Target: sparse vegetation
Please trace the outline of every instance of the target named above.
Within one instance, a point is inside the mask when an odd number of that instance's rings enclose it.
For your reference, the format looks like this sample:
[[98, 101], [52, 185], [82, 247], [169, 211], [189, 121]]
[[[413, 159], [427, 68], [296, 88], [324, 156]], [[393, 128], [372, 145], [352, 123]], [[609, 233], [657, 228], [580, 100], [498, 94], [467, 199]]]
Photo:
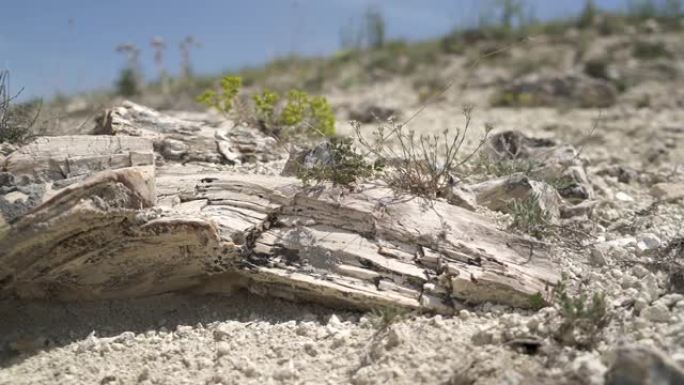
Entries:
[[495, 95], [492, 100], [492, 105], [500, 107], [534, 107], [538, 106], [542, 104], [538, 97], [536, 97], [533, 93], [527, 92], [523, 92], [505, 91]]
[[540, 197], [533, 195], [524, 200], [512, 200], [508, 210], [513, 218], [511, 227], [532, 235], [536, 238], [540, 239], [548, 235], [551, 230], [549, 213], [543, 209], [539, 202]]
[[632, 52], [634, 57], [644, 60], [652, 60], [660, 58], [671, 58], [672, 54], [667, 48], [663, 42], [654, 42], [642, 40], [638, 40], [634, 43]]
[[396, 307], [380, 307], [372, 310], [370, 314], [370, 320], [372, 325], [380, 332], [388, 329], [391, 325], [395, 323], [403, 320], [407, 318], [409, 314], [409, 311], [405, 309]]
[[228, 117], [234, 109], [238, 109], [236, 119], [240, 121], [246, 121], [258, 125], [265, 131], [280, 138], [296, 135], [332, 137], [335, 133], [335, 118], [331, 107], [326, 98], [319, 96], [313, 96], [301, 90], [293, 89], [289, 91], [284, 99], [274, 91], [266, 89], [251, 96], [252, 105], [247, 105], [241, 97], [242, 87], [242, 78], [238, 76], [226, 76], [220, 82], [221, 90], [217, 92], [210, 89], [203, 92], [197, 98], [197, 102], [208, 107], [216, 109]]
[[218, 111], [226, 115], [230, 113], [233, 107], [236, 98], [242, 87], [242, 78], [235, 76], [226, 76], [220, 80], [221, 91], [217, 92], [213, 90], [207, 90], [198, 96], [197, 101], [202, 104], [208, 107], [214, 108]]
[[384, 19], [380, 11], [373, 7], [368, 7], [363, 15], [361, 23], [356, 23], [352, 19], [347, 26], [340, 31], [340, 41], [342, 49], [351, 50], [358, 50], [365, 47], [373, 49], [378, 49], [384, 46], [386, 37], [385, 32], [386, 28]]
[[654, 263], [654, 267], [667, 273], [668, 279], [668, 290], [677, 293], [684, 294], [684, 237], [676, 237], [659, 249], [659, 256]]
[[546, 301], [543, 296], [542, 293], [534, 293], [536, 294], [530, 296], [529, 299], [529, 304], [531, 309], [536, 310], [542, 309], [542, 308], [546, 306]]
[[599, 79], [609, 80], [610, 76], [608, 70], [610, 62], [607, 58], [594, 58], [586, 61], [584, 67], [584, 73], [591, 77]]
[[576, 296], [571, 296], [567, 291], [566, 283], [560, 282], [555, 290], [555, 294], [559, 307], [559, 313], [562, 318], [562, 322], [556, 334], [556, 338], [560, 343], [582, 349], [587, 349], [591, 348], [595, 345], [603, 330], [610, 320], [610, 316], [604, 295], [596, 293], [590, 297], [583, 292]]
[[133, 70], [129, 68], [124, 68], [126, 69], [121, 70], [119, 78], [116, 83], [117, 93], [122, 96], [127, 97], [138, 95], [140, 91], [139, 90], [135, 74]]
[[329, 157], [324, 164], [316, 164], [309, 167], [299, 167], [297, 171], [297, 176], [303, 183], [308, 185], [312, 180], [318, 183], [326, 181], [332, 182], [334, 185], [349, 186], [362, 178], [370, 177], [377, 172], [382, 171], [382, 165], [377, 162], [371, 163], [366, 161], [364, 156], [353, 151], [353, 139], [344, 137], [332, 137], [327, 142]]
[[586, 28], [593, 27], [596, 21], [598, 12], [593, 0], [586, 0], [585, 5], [577, 21], [577, 26], [580, 28]]
[[14, 105], [13, 101], [19, 94], [11, 95], [9, 76], [9, 71], [0, 71], [0, 143], [22, 144], [32, 137], [32, 128], [38, 116], [38, 112], [34, 112], [34, 107], [30, 104], [18, 105]]
[[485, 142], [489, 129], [487, 129], [483, 138], [476, 150], [465, 155], [460, 152], [471, 124], [472, 107], [465, 107], [463, 111], [465, 119], [464, 128], [455, 132], [444, 130], [441, 135], [418, 135], [415, 131], [407, 129], [406, 124], [397, 124], [390, 120], [373, 132], [371, 141], [362, 136], [359, 123], [353, 123], [356, 132], [356, 136], [362, 148], [371, 156], [386, 165], [382, 177], [390, 187], [428, 198], [435, 198], [440, 197], [452, 182], [452, 177], [461, 170], [461, 166], [470, 160]]
[[496, 159], [484, 153], [479, 153], [474, 159], [472, 164], [473, 172], [479, 174], [498, 177], [511, 175], [515, 173], [520, 173], [529, 174], [536, 168], [540, 166], [539, 162], [529, 158], [521, 159], [517, 158], [509, 159]]
[[118, 80], [116, 82], [116, 89], [118, 94], [125, 97], [130, 97], [139, 94], [142, 83], [142, 79], [140, 67], [140, 49], [133, 44], [129, 43], [125, 43], [117, 46], [115, 51], [126, 56], [126, 64], [125, 68], [121, 70]]

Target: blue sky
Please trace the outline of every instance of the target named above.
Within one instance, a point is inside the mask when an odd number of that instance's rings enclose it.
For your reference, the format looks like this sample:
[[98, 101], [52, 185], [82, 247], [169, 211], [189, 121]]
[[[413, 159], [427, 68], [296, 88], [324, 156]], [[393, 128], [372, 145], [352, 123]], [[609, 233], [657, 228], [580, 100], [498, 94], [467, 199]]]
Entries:
[[[162, 36], [169, 46], [164, 60], [171, 73], [177, 73], [179, 60], [178, 43], [187, 35], [194, 35], [203, 45], [193, 51], [192, 58], [195, 73], [215, 73], [261, 63], [278, 56], [293, 53], [314, 55], [334, 52], [340, 45], [340, 30], [354, 18], [358, 19], [370, 5], [379, 9], [385, 17], [389, 37], [413, 40], [439, 36], [458, 26], [475, 23], [490, 0], [198, 0], [192, 1], [170, 0], [6, 0], [0, 15], [0, 67], [11, 71], [13, 90], [24, 87], [23, 99], [30, 97], [50, 97], [58, 93], [69, 93], [111, 86], [125, 62], [124, 57], [113, 50], [120, 43], [131, 42], [142, 49], [142, 65], [148, 80], [155, 77], [150, 40], [155, 36]], [[575, 15], [583, 6], [585, 0], [528, 0], [538, 19]], [[623, 7], [626, 0], [597, 0], [599, 6], [612, 9]]]

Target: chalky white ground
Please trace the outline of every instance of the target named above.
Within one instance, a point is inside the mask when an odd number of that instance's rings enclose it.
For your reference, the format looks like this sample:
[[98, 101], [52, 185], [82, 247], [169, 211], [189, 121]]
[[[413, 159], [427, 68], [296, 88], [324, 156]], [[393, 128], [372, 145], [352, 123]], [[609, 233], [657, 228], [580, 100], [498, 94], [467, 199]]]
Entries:
[[[262, 298], [243, 293], [230, 297], [166, 295], [137, 300], [73, 304], [0, 302], [0, 384], [307, 384], [446, 383], [460, 372], [477, 384], [601, 384], [614, 347], [633, 342], [661, 349], [684, 365], [684, 297], [665, 293], [665, 275], [644, 268], [652, 259], [648, 249], [683, 235], [684, 201], [661, 204], [649, 215], [635, 217], [633, 213], [649, 206], [654, 201], [647, 182], [619, 183], [615, 177], [596, 175], [593, 171], [611, 165], [632, 166], [643, 174], [681, 181], [684, 158], [684, 110], [670, 107], [637, 110], [625, 102], [606, 110], [572, 110], [564, 113], [553, 109], [493, 109], [486, 107], [486, 97], [476, 92], [465, 94], [453, 92], [445, 100], [429, 107], [412, 123], [415, 130], [426, 132], [462, 125], [459, 103], [473, 101], [478, 130], [486, 120], [501, 129], [518, 129], [526, 133], [572, 143], [585, 136], [599, 115], [603, 122], [583, 146], [593, 184], [602, 186], [606, 201], [596, 212], [606, 220], [635, 227], [632, 232], [622, 233], [619, 225], [613, 231], [599, 227], [594, 240], [602, 251], [592, 258], [589, 247], [583, 250], [559, 249], [557, 256], [572, 283], [585, 282], [590, 291], [604, 292], [614, 316], [594, 351], [581, 351], [556, 344], [548, 333], [557, 318], [557, 310], [549, 307], [534, 313], [488, 304], [448, 317], [422, 315], [395, 322], [386, 330], [379, 330], [368, 315]], [[395, 81], [359, 92], [332, 96], [335, 103], [381, 102], [399, 107], [407, 113], [415, 109], [414, 92], [405, 84]], [[513, 351], [506, 342], [533, 334], [544, 339], [541, 350], [532, 356]], [[650, 93], [662, 99], [671, 92], [666, 85], [648, 84], [630, 92]], [[662, 160], [648, 165], [645, 159], [654, 152], [665, 152]]]

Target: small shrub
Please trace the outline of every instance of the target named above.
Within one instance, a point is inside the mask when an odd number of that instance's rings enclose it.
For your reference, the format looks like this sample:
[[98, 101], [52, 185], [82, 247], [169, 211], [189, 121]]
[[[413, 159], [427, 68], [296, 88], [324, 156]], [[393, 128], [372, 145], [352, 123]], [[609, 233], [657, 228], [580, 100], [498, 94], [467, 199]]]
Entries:
[[368, 46], [375, 49], [380, 48], [385, 44], [385, 22], [383, 17], [379, 10], [371, 8], [368, 8], [364, 16], [365, 22], [365, 33]]
[[368, 163], [363, 156], [355, 152], [352, 147], [353, 139], [341, 137], [333, 137], [328, 140], [328, 152], [330, 156], [325, 163], [313, 165], [309, 167], [303, 167], [300, 165], [297, 170], [297, 176], [307, 186], [312, 180], [318, 183], [326, 181], [332, 182], [334, 185], [349, 186], [362, 178], [366, 178], [383, 169], [379, 163]]
[[511, 227], [522, 231], [531, 235], [536, 238], [540, 239], [549, 234], [550, 230], [550, 216], [548, 212], [543, 209], [539, 203], [539, 197], [532, 195], [524, 200], [513, 200], [509, 206], [509, 211], [513, 219]]
[[495, 95], [492, 100], [492, 105], [498, 107], [535, 107], [543, 104], [541, 100], [533, 93], [525, 92], [504, 91]]
[[117, 93], [122, 96], [126, 97], [130, 97], [139, 94], [138, 84], [135, 73], [132, 69], [126, 68], [121, 71], [119, 78], [116, 83]]
[[567, 293], [565, 283], [561, 281], [555, 290], [555, 295], [559, 305], [562, 321], [556, 335], [556, 339], [563, 344], [585, 349], [589, 349], [595, 345], [603, 330], [610, 320], [610, 316], [604, 294], [595, 293], [590, 299], [584, 292], [576, 296], [572, 296]]
[[270, 90], [266, 89], [260, 94], [256, 94], [252, 97], [255, 107], [256, 117], [263, 124], [273, 125], [277, 122], [275, 118], [276, 107], [279, 100], [279, 95]]
[[529, 298], [529, 304], [530, 308], [536, 311], [541, 309], [546, 306], [547, 303], [543, 296], [540, 292], [533, 294]]
[[23, 144], [33, 136], [32, 128], [38, 116], [40, 109], [36, 112], [33, 104], [29, 103], [22, 105], [13, 105], [13, 101], [18, 95], [11, 95], [9, 84], [9, 71], [0, 71], [0, 143]]
[[304, 119], [308, 102], [308, 96], [305, 92], [297, 90], [290, 90], [287, 95], [286, 103], [281, 113], [280, 120], [284, 125], [293, 126], [300, 124]]
[[331, 107], [326, 98], [319, 96], [312, 96], [301, 90], [293, 89], [288, 92], [284, 100], [276, 92], [266, 89], [251, 96], [252, 106], [241, 98], [242, 78], [235, 76], [226, 76], [221, 81], [221, 91], [206, 90], [196, 98], [199, 103], [216, 109], [227, 116], [233, 109], [237, 110], [238, 120], [245, 121], [258, 125], [267, 132], [281, 138], [298, 134], [306, 136], [323, 136], [330, 137], [335, 134], [335, 117]]
[[609, 67], [608, 59], [602, 58], [588, 60], [585, 64], [584, 69], [584, 73], [589, 76], [594, 78], [607, 80], [611, 79], [610, 78], [608, 69]]
[[684, 237], [678, 237], [671, 240], [665, 245], [661, 247], [658, 253], [658, 256], [653, 264], [654, 268], [666, 273], [668, 277], [668, 291], [681, 294], [684, 294]]
[[326, 98], [317, 96], [310, 99], [309, 105], [311, 117], [315, 128], [316, 126], [322, 135], [329, 137], [335, 134], [335, 118], [331, 107]]
[[395, 307], [380, 307], [372, 310], [370, 320], [372, 325], [380, 331], [386, 330], [394, 323], [402, 321], [408, 317], [409, 313], [406, 309]]
[[577, 21], [577, 26], [580, 28], [589, 28], [593, 26], [596, 20], [598, 11], [595, 5], [593, 0], [586, 0], [585, 6], [580, 15]]
[[478, 174], [497, 177], [508, 176], [517, 173], [523, 173], [527, 175], [531, 173], [536, 168], [541, 166], [540, 162], [533, 159], [526, 158], [522, 159], [517, 158], [509, 159], [505, 158], [501, 159], [496, 159], [481, 152], [474, 160], [472, 164], [473, 171]]
[[639, 19], [646, 19], [655, 18], [658, 14], [658, 6], [656, 5], [654, 0], [627, 0], [627, 9], [628, 15], [634, 18]]
[[485, 142], [489, 129], [486, 130], [484, 137], [474, 151], [464, 156], [460, 151], [464, 142], [471, 123], [471, 107], [464, 107], [465, 125], [463, 131], [458, 130], [454, 133], [444, 129], [441, 135], [418, 135], [412, 130], [408, 130], [405, 124], [396, 124], [390, 120], [386, 125], [382, 125], [372, 133], [372, 139], [368, 140], [360, 133], [360, 124], [356, 122], [351, 122], [355, 129], [357, 139], [362, 147], [372, 156], [386, 166], [382, 174], [382, 178], [390, 187], [408, 192], [431, 199], [441, 197], [451, 184], [453, 175], [458, 174], [464, 164], [470, 160]]
[[413, 89], [417, 92], [418, 96], [418, 101], [422, 103], [426, 102], [435, 96], [441, 93], [444, 89], [444, 84], [449, 83], [443, 77], [435, 74], [426, 74], [425, 76], [421, 76], [415, 79], [413, 83]]
[[227, 76], [222, 78], [220, 82], [221, 92], [218, 93], [213, 90], [207, 90], [197, 97], [198, 102], [208, 107], [213, 108], [224, 114], [228, 114], [232, 108], [235, 100], [242, 87], [242, 78], [235, 76]]
[[672, 54], [667, 48], [663, 42], [650, 42], [641, 40], [637, 40], [634, 44], [632, 53], [635, 58], [646, 60], [652, 60], [660, 58], [671, 58]]

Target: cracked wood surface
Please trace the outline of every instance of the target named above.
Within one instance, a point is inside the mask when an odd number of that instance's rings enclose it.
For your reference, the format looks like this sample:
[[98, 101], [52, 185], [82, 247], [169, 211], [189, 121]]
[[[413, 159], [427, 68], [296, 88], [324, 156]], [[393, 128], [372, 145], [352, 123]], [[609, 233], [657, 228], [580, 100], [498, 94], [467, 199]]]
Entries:
[[[147, 160], [153, 159], [151, 142], [141, 138], [92, 136], [77, 138], [44, 138], [8, 157], [10, 166], [5, 165], [6, 173], [28, 176], [32, 185], [51, 184], [71, 177], [57, 173], [29, 173], [21, 160], [27, 153], [40, 153], [37, 162], [45, 169], [54, 169], [54, 161], [74, 163], [77, 158], [84, 170], [94, 164], [92, 175], [71, 182], [40, 201], [26, 213], [9, 221], [3, 211], [4, 225], [0, 226], [0, 296], [73, 300], [140, 296], [179, 290], [228, 293], [241, 288], [263, 295], [363, 309], [379, 306], [395, 306], [449, 313], [468, 303], [492, 302], [521, 307], [531, 306], [530, 297], [540, 293], [545, 297], [560, 276], [545, 244], [499, 230], [491, 220], [479, 214], [441, 201], [427, 201], [417, 197], [396, 195], [392, 190], [374, 185], [360, 185], [354, 192], [330, 186], [303, 187], [295, 178], [206, 171], [201, 165], [168, 163], [155, 169]], [[63, 146], [66, 141], [92, 141], [93, 145], [72, 146], [66, 158], [55, 146]], [[130, 161], [119, 161], [127, 153]]]

